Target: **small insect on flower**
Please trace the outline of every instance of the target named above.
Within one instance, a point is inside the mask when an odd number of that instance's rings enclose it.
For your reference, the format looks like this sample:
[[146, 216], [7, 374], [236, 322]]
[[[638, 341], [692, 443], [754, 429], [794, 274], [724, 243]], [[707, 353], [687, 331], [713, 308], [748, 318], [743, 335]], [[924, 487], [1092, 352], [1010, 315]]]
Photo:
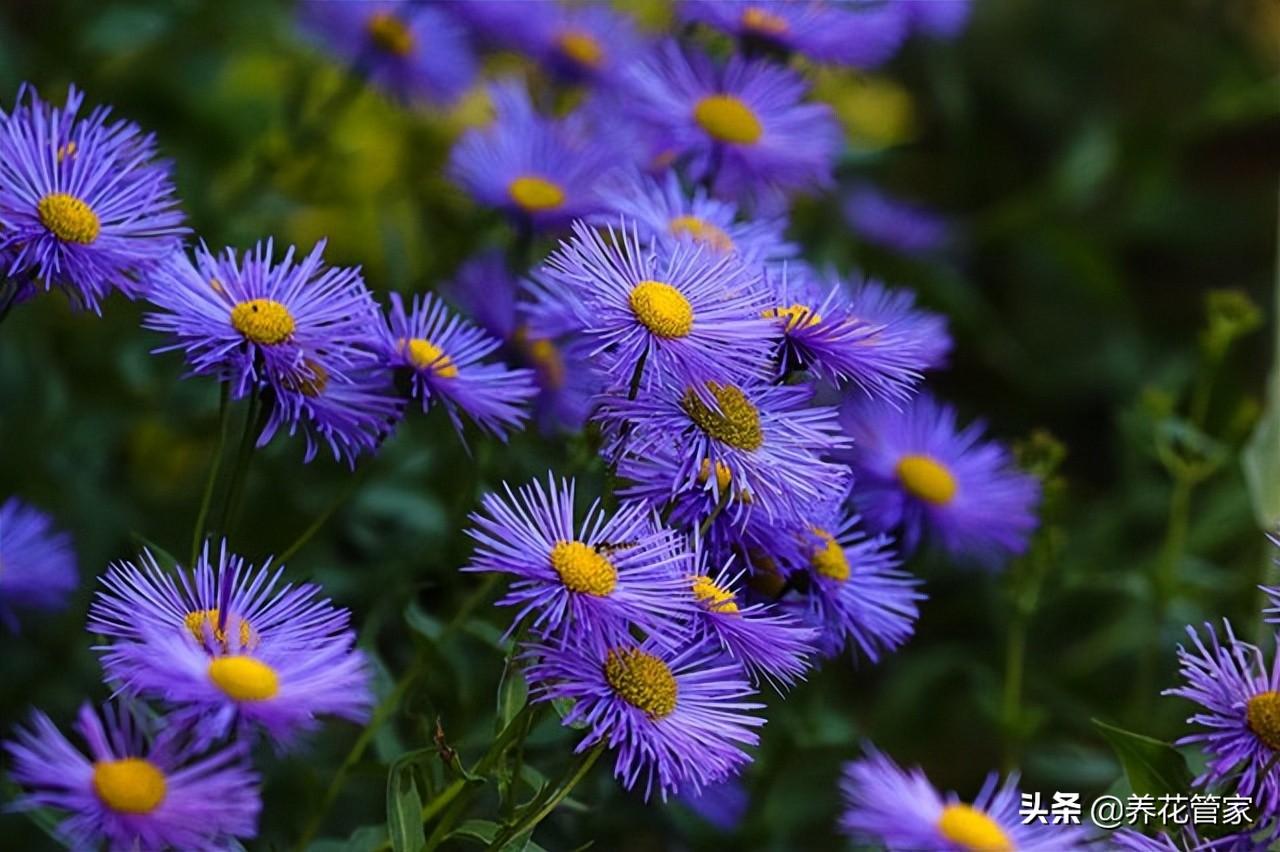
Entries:
[[70, 535], [56, 529], [50, 516], [13, 497], [0, 504], [0, 621], [12, 631], [18, 628], [17, 612], [25, 610], [46, 611], [62, 608], [77, 585], [76, 562]]
[[84, 95], [72, 86], [62, 108], [41, 100], [33, 88], [22, 86], [13, 113], [0, 112], [0, 258], [5, 265], [0, 274], [31, 279], [46, 290], [57, 285], [67, 293], [74, 305], [100, 313], [100, 301], [114, 288], [133, 298], [140, 293], [139, 283], [151, 268], [179, 250], [186, 229], [176, 203], [169, 164], [157, 160], [154, 136], [144, 135], [137, 125], [122, 121], [108, 122], [109, 108], [100, 107], [79, 118]]
[[109, 679], [119, 683], [126, 694], [161, 699], [174, 707], [174, 721], [191, 724], [202, 742], [261, 729], [281, 748], [291, 745], [299, 734], [318, 727], [320, 715], [332, 715], [359, 722], [366, 719], [371, 701], [368, 666], [349, 626], [349, 613], [319, 596], [321, 589], [311, 584], [280, 586], [283, 566], [271, 572], [270, 559], [258, 570], [227, 550], [225, 541], [212, 559], [207, 543], [193, 571], [164, 572], [150, 553], [143, 550], [138, 565], [126, 562], [110, 566], [90, 611], [89, 631], [110, 637], [110, 644], [96, 646]]
[[181, 727], [166, 725], [155, 737], [132, 712], [117, 705], [105, 704], [101, 717], [88, 702], [81, 707], [74, 727], [89, 748], [87, 753], [70, 742], [43, 712], [35, 712], [29, 728], [22, 728], [3, 746], [12, 761], [9, 771], [23, 791], [12, 807], [21, 811], [48, 808], [66, 815], [56, 828], [59, 837], [73, 849], [109, 848], [152, 851], [176, 849], [210, 852], [227, 849], [235, 838], [254, 838], [260, 809], [259, 778], [250, 768], [247, 745], [238, 742], [207, 753], [194, 749]]
[[532, 370], [508, 368], [505, 364], [483, 360], [501, 345], [499, 341], [450, 312], [444, 303], [431, 294], [420, 300], [415, 296], [408, 311], [398, 293], [392, 293], [389, 328], [384, 328], [381, 353], [383, 363], [392, 368], [409, 371], [414, 397], [419, 397], [424, 411], [436, 402], [444, 407], [459, 434], [463, 432], [459, 410], [470, 416], [481, 428], [504, 440], [507, 428], [518, 428], [528, 415], [527, 404], [537, 391]]
[[827, 106], [802, 101], [808, 88], [802, 78], [787, 68], [765, 61], [734, 57], [720, 69], [703, 53], [687, 52], [670, 40], [644, 59], [632, 64], [627, 82], [629, 97], [618, 102], [634, 119], [659, 129], [675, 160], [685, 163], [690, 179], [708, 184], [716, 196], [736, 200], [752, 207], [757, 214], [783, 210], [787, 192], [818, 189], [829, 185], [840, 136], [833, 114]]
[[465, 31], [442, 9], [409, 0], [305, 0], [301, 8], [301, 26], [372, 83], [404, 101], [420, 100], [447, 104], [456, 100], [476, 77], [476, 63]]
[[1178, 739], [1178, 745], [1193, 744], [1204, 749], [1207, 759], [1203, 773], [1193, 781], [1197, 787], [1224, 784], [1253, 799], [1260, 813], [1271, 814], [1280, 806], [1280, 775], [1273, 771], [1276, 754], [1280, 752], [1280, 660], [1269, 666], [1260, 648], [1236, 639], [1229, 622], [1224, 621], [1225, 642], [1220, 642], [1213, 625], [1205, 623], [1208, 645], [1192, 627], [1186, 628], [1195, 648], [1179, 647], [1178, 656], [1183, 685], [1164, 691], [1165, 695], [1179, 696], [1199, 705], [1199, 711], [1187, 720], [1205, 730]]
[[1067, 852], [1086, 849], [1087, 830], [1078, 825], [1029, 823], [1025, 826], [1019, 814], [1020, 796], [1015, 775], [1000, 784], [996, 773], [989, 775], [972, 804], [961, 801], [955, 793], [940, 794], [919, 768], [907, 771], [870, 745], [865, 758], [847, 764], [841, 787], [848, 807], [840, 821], [842, 830], [860, 842], [881, 845], [891, 852], [916, 852], [920, 850], [947, 850], [951, 852]]
[[960, 430], [955, 409], [922, 393], [898, 409], [884, 403], [847, 398], [841, 418], [855, 444], [851, 456], [859, 486], [853, 498], [869, 527], [882, 532], [899, 528], [904, 551], [912, 552], [926, 535], [932, 536], [951, 555], [970, 558], [988, 567], [999, 567], [1009, 558], [1025, 551], [1037, 521], [1035, 511], [1041, 494], [1037, 479], [1016, 469], [1008, 451], [998, 443], [984, 439], [984, 423], [975, 422]]
[[470, 515], [474, 526], [466, 533], [478, 543], [475, 555], [463, 570], [500, 572], [515, 576], [510, 591], [498, 604], [521, 607], [512, 624], [532, 614], [531, 628], [547, 636], [567, 640], [600, 633], [609, 636], [626, 635], [631, 624], [670, 643], [688, 631], [683, 626], [693, 609], [693, 601], [685, 595], [689, 558], [675, 533], [660, 527], [651, 511], [636, 503], [625, 503], [609, 518], [596, 502], [589, 507], [580, 524], [575, 524], [574, 483], [566, 479], [558, 485], [549, 474], [546, 489], [537, 480], [513, 493], [508, 485], [505, 496], [489, 493], [482, 500], [483, 512]]
[[742, 748], [759, 743], [755, 728], [764, 725], [764, 719], [752, 714], [764, 706], [749, 700], [754, 694], [740, 666], [720, 655], [718, 645], [706, 641], [685, 643], [673, 650], [651, 640], [638, 644], [625, 633], [596, 632], [560, 645], [531, 644], [525, 651], [531, 694], [536, 701], [571, 700], [575, 703], [562, 720], [567, 727], [583, 722], [587, 733], [576, 749], [579, 753], [602, 743], [617, 750], [613, 774], [628, 790], [640, 784], [646, 799], [656, 790], [662, 798], [683, 791], [696, 792], [738, 773], [751, 758]]

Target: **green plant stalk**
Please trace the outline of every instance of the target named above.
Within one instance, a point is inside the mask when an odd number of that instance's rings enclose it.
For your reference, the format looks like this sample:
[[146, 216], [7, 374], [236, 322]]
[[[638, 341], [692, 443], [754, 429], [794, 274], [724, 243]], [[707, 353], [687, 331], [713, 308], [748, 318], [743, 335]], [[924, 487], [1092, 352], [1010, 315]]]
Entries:
[[357, 490], [366, 478], [372, 463], [368, 461], [360, 469], [348, 478], [346, 485], [339, 494], [288, 547], [283, 550], [277, 558], [277, 562], [284, 563], [305, 546], [333, 515], [340, 507], [344, 505]]
[[505, 845], [520, 838], [536, 829], [537, 825], [554, 811], [588, 772], [606, 748], [602, 741], [581, 757], [566, 779], [546, 802], [532, 814], [524, 817], [512, 827], [500, 833], [488, 847], [491, 852], [502, 849]]
[[218, 529], [224, 536], [229, 535], [242, 498], [244, 485], [256, 442], [258, 429], [259, 413], [262, 408], [261, 392], [256, 386], [250, 393], [243, 432], [221, 513]]
[[221, 386], [220, 395], [218, 434], [197, 517], [193, 530], [190, 565], [195, 566], [204, 537], [205, 529], [225, 446], [230, 417], [229, 386], [225, 381]]

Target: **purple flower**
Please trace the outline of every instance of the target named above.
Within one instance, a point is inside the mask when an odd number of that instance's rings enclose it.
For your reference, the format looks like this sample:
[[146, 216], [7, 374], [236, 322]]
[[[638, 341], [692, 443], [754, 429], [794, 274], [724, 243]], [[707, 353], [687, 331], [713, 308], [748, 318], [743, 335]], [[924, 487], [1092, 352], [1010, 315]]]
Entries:
[[665, 148], [686, 165], [690, 179], [710, 185], [715, 195], [751, 204], [759, 213], [784, 209], [787, 193], [829, 186], [841, 135], [828, 106], [802, 102], [808, 88], [801, 77], [790, 70], [768, 62], [733, 58], [721, 69], [702, 53], [685, 53], [675, 42], [667, 42], [645, 59], [633, 64], [628, 80], [627, 97], [618, 104], [636, 119], [660, 130]]
[[1248, 834], [1235, 834], [1212, 838], [1202, 838], [1193, 826], [1183, 826], [1174, 834], [1160, 832], [1153, 836], [1147, 836], [1130, 829], [1122, 829], [1111, 834], [1109, 840], [1114, 848], [1131, 852], [1268, 852], [1272, 844], [1266, 839], [1256, 840]]
[[504, 440], [507, 428], [518, 428], [527, 417], [525, 405], [536, 392], [532, 370], [513, 370], [501, 363], [483, 361], [501, 345], [498, 340], [450, 313], [444, 303], [430, 294], [420, 301], [416, 295], [408, 312], [398, 292], [391, 297], [390, 328], [385, 328], [381, 356], [388, 367], [410, 371], [414, 397], [420, 397], [424, 412], [434, 402], [443, 406], [460, 436], [463, 426], [458, 410], [466, 413], [483, 429]]
[[32, 278], [46, 290], [56, 285], [64, 289], [74, 304], [100, 313], [99, 302], [115, 287], [131, 297], [138, 295], [138, 280], [181, 247], [183, 214], [176, 207], [169, 165], [155, 160], [155, 139], [124, 120], [108, 122], [109, 108], [99, 107], [83, 118], [78, 117], [84, 95], [72, 86], [63, 108], [42, 101], [32, 87], [21, 87], [16, 108], [9, 115], [0, 109], [0, 258], [6, 266], [1, 272], [13, 277]]
[[476, 553], [464, 570], [501, 572], [515, 576], [510, 591], [498, 604], [520, 607], [513, 624], [532, 614], [532, 628], [548, 637], [565, 638], [599, 634], [624, 635], [631, 624], [670, 643], [673, 629], [691, 614], [695, 602], [687, 594], [688, 556], [674, 532], [660, 528], [652, 512], [639, 504], [625, 503], [609, 518], [595, 502], [588, 508], [580, 524], [575, 524], [574, 483], [566, 479], [558, 486], [549, 474], [546, 489], [537, 480], [514, 492], [506, 485], [506, 497], [488, 493], [482, 500], [483, 512], [470, 515], [474, 526], [466, 533], [477, 542]]
[[77, 585], [76, 562], [70, 535], [56, 529], [50, 516], [11, 496], [0, 505], [0, 620], [11, 630], [16, 630], [18, 625], [17, 612], [21, 610], [47, 611], [62, 608]]
[[841, 819], [841, 829], [859, 841], [883, 846], [890, 852], [915, 852], [932, 849], [941, 852], [970, 852], [974, 850], [1018, 850], [1022, 852], [1068, 852], [1086, 849], [1087, 833], [1081, 826], [1031, 823], [1024, 825], [1019, 812], [1020, 796], [1015, 775], [1000, 784], [996, 773], [989, 775], [972, 804], [962, 802], [955, 793], [940, 794], [919, 768], [906, 771], [873, 747], [868, 747], [866, 757], [846, 765], [842, 788], [848, 807]]
[[967, 24], [971, 11], [972, 3], [968, 0], [896, 0], [909, 26], [916, 31], [935, 38], [956, 38]]
[[225, 542], [212, 560], [207, 543], [193, 571], [163, 572], [149, 552], [141, 553], [138, 566], [125, 562], [110, 566], [90, 611], [89, 630], [112, 638], [112, 643], [96, 647], [107, 674], [126, 694], [162, 699], [175, 707], [175, 722], [190, 723], [204, 742], [260, 728], [280, 747], [290, 746], [298, 734], [318, 727], [318, 715], [332, 715], [363, 722], [371, 704], [368, 667], [349, 627], [349, 613], [319, 596], [321, 590], [313, 584], [279, 586], [284, 567], [270, 571], [270, 559], [258, 570], [227, 550]]
[[975, 422], [960, 430], [955, 410], [922, 393], [898, 410], [887, 404], [848, 398], [841, 419], [854, 443], [851, 459], [858, 484], [853, 499], [869, 526], [877, 531], [901, 530], [901, 540], [907, 553], [915, 549], [927, 533], [953, 556], [971, 558], [991, 568], [1025, 551], [1037, 523], [1035, 511], [1039, 500], [1039, 483], [1034, 477], [1017, 470], [1008, 451], [998, 443], [984, 439], [984, 423]]
[[908, 255], [927, 254], [945, 247], [951, 237], [951, 225], [945, 218], [925, 207], [893, 197], [869, 185], [862, 185], [853, 190], [847, 197], [844, 204], [845, 218], [860, 238], [875, 245]]
[[889, 288], [880, 282], [868, 279], [849, 287], [850, 295], [849, 307], [852, 312], [869, 323], [893, 329], [896, 347], [914, 349], [913, 359], [923, 363], [926, 369], [935, 369], [946, 366], [953, 342], [948, 330], [946, 317], [917, 307], [915, 303], [915, 294], [910, 290], [902, 288]]
[[741, 824], [747, 813], [750, 802], [750, 795], [741, 781], [736, 777], [704, 787], [697, 793], [687, 792], [680, 794], [679, 798], [682, 803], [713, 827], [723, 832], [731, 832]]
[[613, 774], [628, 790], [640, 784], [647, 799], [656, 788], [661, 798], [684, 790], [696, 793], [735, 774], [751, 759], [741, 748], [759, 743], [755, 729], [765, 721], [751, 713], [764, 706], [747, 700], [755, 694], [738, 666], [718, 656], [718, 647], [707, 642], [688, 642], [673, 650], [651, 640], [638, 644], [625, 634], [593, 632], [559, 646], [531, 645], [524, 656], [531, 661], [526, 671], [534, 701], [573, 700], [573, 706], [563, 718], [564, 725], [583, 725], [587, 733], [575, 751], [582, 752], [602, 743], [617, 751]]
[[5, 743], [14, 780], [25, 790], [13, 807], [20, 810], [50, 808], [67, 814], [56, 830], [70, 848], [81, 849], [107, 847], [154, 852], [171, 848], [207, 852], [226, 849], [233, 839], [255, 837], [260, 806], [258, 776], [250, 769], [246, 745], [239, 742], [205, 754], [193, 749], [180, 728], [165, 727], [157, 737], [148, 737], [142, 722], [129, 711], [110, 704], [104, 706], [101, 718], [87, 702], [81, 708], [74, 726], [88, 747], [87, 754], [68, 740], [43, 712], [34, 713], [30, 728], [19, 729], [14, 739]]
[[464, 30], [443, 10], [411, 0], [305, 0], [301, 12], [302, 25], [321, 39], [327, 47], [379, 87], [406, 101], [420, 99], [440, 103], [452, 103], [471, 84], [476, 74], [476, 64]]

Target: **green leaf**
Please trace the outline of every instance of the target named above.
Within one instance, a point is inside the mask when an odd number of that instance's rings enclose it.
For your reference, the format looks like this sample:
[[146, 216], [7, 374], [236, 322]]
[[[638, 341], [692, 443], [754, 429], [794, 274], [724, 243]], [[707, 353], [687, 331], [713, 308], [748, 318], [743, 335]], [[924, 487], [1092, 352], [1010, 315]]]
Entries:
[[501, 733], [527, 702], [528, 688], [521, 666], [515, 658], [509, 657], [498, 689], [497, 702], [496, 732]]
[[1269, 385], [1266, 408], [1241, 456], [1243, 469], [1256, 520], [1263, 530], [1274, 530], [1280, 527], [1280, 376], [1273, 376]]
[[1120, 761], [1133, 792], [1142, 795], [1183, 794], [1190, 788], [1192, 777], [1183, 756], [1169, 743], [1112, 726], [1095, 718], [1092, 722], [1109, 744]]
[[308, 847], [308, 852], [376, 852], [380, 849], [384, 849], [388, 841], [385, 827], [381, 825], [375, 826], [365, 826], [355, 830], [346, 840], [330, 839], [317, 840]]
[[446, 629], [441, 621], [425, 612], [416, 602], [411, 602], [406, 608], [404, 616], [405, 621], [410, 628], [423, 635], [434, 643], [438, 641]]
[[396, 852], [419, 852], [426, 842], [422, 819], [422, 802], [414, 772], [413, 760], [397, 762], [388, 773], [387, 792], [387, 826], [392, 849]]
[[179, 560], [167, 550], [136, 531], [130, 531], [130, 537], [137, 545], [150, 551], [160, 566], [167, 570], [172, 571], [180, 564]]
[[[497, 823], [486, 820], [473, 819], [463, 823], [451, 833], [449, 837], [466, 838], [475, 840], [487, 845], [492, 843], [504, 827]], [[502, 846], [502, 852], [518, 852], [522, 850], [526, 852], [546, 852], [541, 846], [527, 839], [517, 839]]]

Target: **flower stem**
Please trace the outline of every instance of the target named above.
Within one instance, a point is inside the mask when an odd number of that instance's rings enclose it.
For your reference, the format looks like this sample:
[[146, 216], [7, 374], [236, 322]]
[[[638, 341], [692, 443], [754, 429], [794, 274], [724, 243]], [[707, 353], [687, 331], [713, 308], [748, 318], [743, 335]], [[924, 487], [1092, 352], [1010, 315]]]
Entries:
[[339, 494], [288, 547], [279, 554], [277, 561], [281, 563], [285, 562], [302, 549], [333, 515], [358, 489], [367, 477], [371, 463], [367, 463], [349, 477], [346, 485]]
[[260, 412], [263, 408], [260, 389], [256, 387], [250, 392], [244, 428], [227, 492], [225, 498], [218, 527], [221, 534], [225, 536], [229, 535], [238, 512], [243, 493], [244, 485], [260, 426]]
[[201, 502], [193, 531], [190, 567], [195, 565], [204, 536], [208, 516], [225, 446], [230, 417], [229, 386], [225, 381], [221, 386], [220, 394], [218, 435], [202, 496]]
[[587, 773], [605, 749], [605, 743], [601, 742], [581, 756], [570, 772], [568, 776], [542, 806], [530, 815], [524, 817], [512, 827], [501, 832], [487, 848], [493, 852], [535, 830], [538, 824], [555, 810]]

